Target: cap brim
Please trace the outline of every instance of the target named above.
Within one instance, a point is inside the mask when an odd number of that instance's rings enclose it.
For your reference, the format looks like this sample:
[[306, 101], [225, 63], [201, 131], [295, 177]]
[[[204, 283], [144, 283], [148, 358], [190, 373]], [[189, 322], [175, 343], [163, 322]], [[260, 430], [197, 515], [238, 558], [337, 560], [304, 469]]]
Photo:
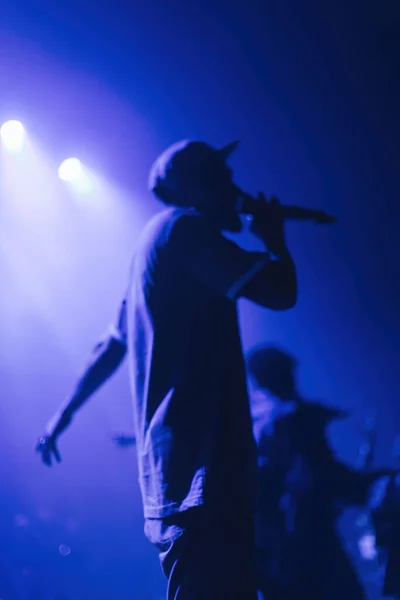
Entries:
[[218, 152], [221, 157], [225, 162], [237, 148], [240, 142], [239, 141], [235, 141], [231, 143], [218, 150]]

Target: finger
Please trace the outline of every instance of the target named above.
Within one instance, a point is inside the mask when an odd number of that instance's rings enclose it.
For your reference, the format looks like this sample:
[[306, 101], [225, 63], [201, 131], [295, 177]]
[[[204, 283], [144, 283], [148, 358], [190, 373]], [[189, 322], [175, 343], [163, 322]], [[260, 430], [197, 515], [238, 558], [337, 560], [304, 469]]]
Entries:
[[54, 456], [57, 462], [60, 463], [61, 461], [61, 456], [59, 452], [57, 447], [54, 445], [53, 444], [52, 451]]
[[47, 466], [52, 466], [51, 456], [49, 450], [48, 451], [47, 449], [42, 451], [42, 462]]
[[44, 464], [48, 466], [51, 466], [51, 461], [50, 450], [48, 446], [48, 444], [43, 443], [43, 440], [39, 440], [38, 444], [36, 446], [36, 451], [41, 454], [41, 459]]

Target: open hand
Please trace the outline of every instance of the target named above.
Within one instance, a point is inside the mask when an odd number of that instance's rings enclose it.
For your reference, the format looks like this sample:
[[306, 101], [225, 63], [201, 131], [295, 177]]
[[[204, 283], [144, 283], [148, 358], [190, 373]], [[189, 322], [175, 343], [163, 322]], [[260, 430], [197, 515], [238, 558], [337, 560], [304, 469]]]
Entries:
[[40, 437], [37, 443], [36, 447], [36, 451], [41, 454], [41, 458], [44, 464], [51, 467], [54, 462], [61, 463], [61, 456], [58, 450], [56, 443], [56, 437], [51, 435], [45, 435]]
[[39, 439], [36, 446], [36, 451], [40, 453], [43, 463], [51, 467], [54, 461], [61, 462], [61, 457], [56, 444], [59, 436], [69, 425], [72, 419], [72, 415], [71, 411], [61, 410], [55, 414], [53, 418], [49, 422], [45, 430], [45, 432]]

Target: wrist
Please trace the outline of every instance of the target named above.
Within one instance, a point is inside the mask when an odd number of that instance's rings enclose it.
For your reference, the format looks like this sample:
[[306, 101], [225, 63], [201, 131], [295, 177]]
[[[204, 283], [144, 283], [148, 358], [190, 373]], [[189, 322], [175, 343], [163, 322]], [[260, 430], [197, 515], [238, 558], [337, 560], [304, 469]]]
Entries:
[[277, 241], [272, 242], [269, 240], [268, 242], [264, 240], [265, 250], [270, 253], [272, 258], [277, 258], [275, 259], [283, 260], [291, 258], [291, 256], [287, 247], [284, 240]]
[[252, 233], [261, 241], [267, 250], [272, 252], [276, 254], [282, 254], [286, 251], [287, 252], [286, 240], [285, 233], [283, 229], [277, 231], [273, 231], [267, 226], [257, 227], [253, 225], [251, 229]]
[[72, 411], [68, 407], [57, 412], [54, 416], [48, 423], [46, 429], [46, 434], [49, 436], [54, 437], [60, 434], [70, 423], [72, 419]]

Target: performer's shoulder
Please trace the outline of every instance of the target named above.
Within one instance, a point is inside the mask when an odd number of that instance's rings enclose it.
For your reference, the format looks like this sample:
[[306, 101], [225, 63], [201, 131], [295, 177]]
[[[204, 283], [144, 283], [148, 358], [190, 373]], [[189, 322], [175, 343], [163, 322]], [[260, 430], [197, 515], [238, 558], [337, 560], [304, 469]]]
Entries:
[[179, 226], [180, 228], [189, 226], [193, 223], [203, 221], [202, 216], [196, 211], [188, 209], [178, 208], [173, 207], [162, 210], [150, 219], [143, 231], [142, 239], [147, 240], [151, 239], [155, 242], [159, 242], [164, 243], [168, 242], [175, 229]]

